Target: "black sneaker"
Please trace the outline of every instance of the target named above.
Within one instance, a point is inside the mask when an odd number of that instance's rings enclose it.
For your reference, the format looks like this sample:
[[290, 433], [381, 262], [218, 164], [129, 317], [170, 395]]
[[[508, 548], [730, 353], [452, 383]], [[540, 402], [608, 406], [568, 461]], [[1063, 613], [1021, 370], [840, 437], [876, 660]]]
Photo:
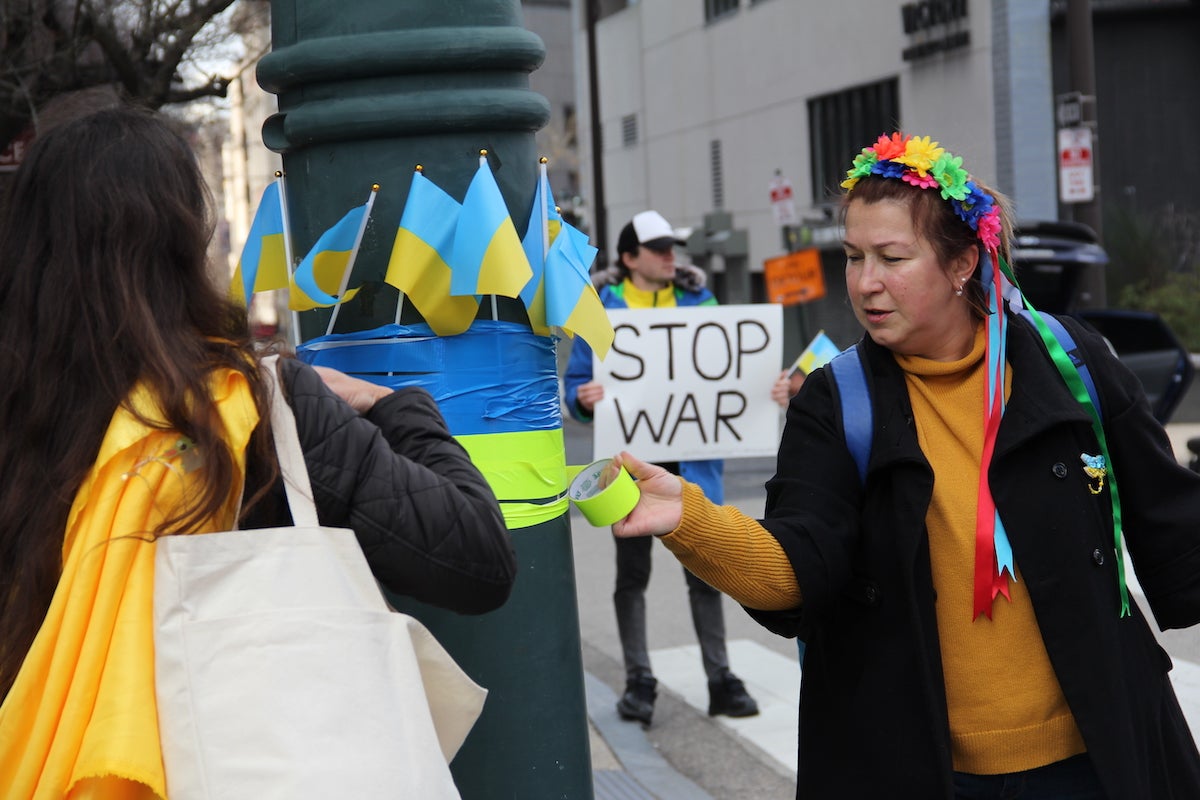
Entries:
[[650, 725], [656, 698], [656, 679], [651, 676], [640, 676], [627, 680], [625, 693], [615, 706], [621, 719], [638, 721], [645, 725]]
[[708, 684], [710, 700], [708, 711], [708, 716], [723, 715], [731, 717], [747, 717], [756, 715], [760, 712], [757, 703], [747, 692], [743, 682], [727, 669], [723, 672], [719, 681]]

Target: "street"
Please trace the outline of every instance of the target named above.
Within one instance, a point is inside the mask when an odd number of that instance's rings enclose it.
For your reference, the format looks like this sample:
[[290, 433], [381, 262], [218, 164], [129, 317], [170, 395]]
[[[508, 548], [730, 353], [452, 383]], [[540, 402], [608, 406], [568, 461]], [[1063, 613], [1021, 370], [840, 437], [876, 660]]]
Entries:
[[[665, 547], [654, 547], [653, 575], [647, 595], [649, 646], [660, 689], [653, 723], [644, 736], [672, 768], [716, 800], [752, 797], [767, 800], [794, 798], [799, 684], [800, 676], [795, 642], [774, 636], [758, 625], [732, 600], [725, 600], [727, 637], [731, 666], [761, 706], [760, 716], [739, 720], [707, 717], [707, 689], [691, 620], [682, 568]], [[592, 527], [577, 511], [571, 510], [571, 525], [585, 671], [613, 693], [604, 699], [612, 701], [624, 690], [624, 675], [611, 597], [614, 572], [614, 551], [609, 530]], [[1175, 663], [1171, 678], [1193, 730], [1200, 729], [1200, 630], [1155, 632]], [[726, 502], [754, 516], [761, 515], [764, 498], [763, 485], [773, 472], [773, 458], [727, 460], [725, 478]], [[1178, 457], [1184, 458], [1186, 438], [1200, 434], [1200, 391], [1192, 390], [1167, 430]], [[568, 419], [563, 423], [567, 464], [586, 464], [592, 460], [591, 428]], [[608, 730], [637, 729], [636, 724], [620, 721], [611, 707], [589, 700], [589, 715]], [[1131, 592], [1152, 621], [1133, 574], [1129, 574]], [[688, 794], [667, 792], [640, 796], [683, 797]], [[594, 770], [603, 771], [604, 763], [594, 757]]]

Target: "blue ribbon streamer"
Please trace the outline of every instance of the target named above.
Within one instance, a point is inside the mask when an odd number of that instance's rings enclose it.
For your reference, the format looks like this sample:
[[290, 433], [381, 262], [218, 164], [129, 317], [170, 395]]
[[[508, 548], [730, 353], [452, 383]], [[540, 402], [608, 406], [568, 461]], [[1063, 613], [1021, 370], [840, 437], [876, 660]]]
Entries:
[[[995, 277], [990, 258], [985, 261], [981, 276], [987, 281], [989, 310], [988, 327], [989, 354], [987, 384], [988, 389], [987, 408], [991, 409], [999, 392], [1002, 415], [1005, 407], [1002, 365], [1006, 364], [1006, 319], [1001, 309], [1000, 293], [995, 284]], [[1010, 577], [1015, 581], [1014, 559], [1010, 542], [997, 508], [994, 520], [993, 547], [995, 552], [997, 575], [1002, 575], [1006, 569]], [[984, 464], [980, 468], [986, 472], [990, 465]], [[999, 374], [999, 380], [993, 379]]]

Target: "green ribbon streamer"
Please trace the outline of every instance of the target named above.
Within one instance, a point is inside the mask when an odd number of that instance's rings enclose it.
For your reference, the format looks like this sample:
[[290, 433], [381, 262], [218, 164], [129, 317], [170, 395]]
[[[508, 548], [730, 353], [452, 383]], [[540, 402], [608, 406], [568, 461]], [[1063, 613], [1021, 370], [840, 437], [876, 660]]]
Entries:
[[1074, 397], [1089, 412], [1093, 431], [1098, 441], [1108, 472], [1109, 495], [1111, 500], [1114, 538], [1121, 608], [1120, 617], [1130, 616], [1128, 591], [1125, 575], [1125, 562], [1122, 544], [1122, 518], [1115, 466], [1110, 456], [1101, 418], [1091, 399], [1075, 365], [1041, 317], [1040, 313], [1032, 306], [1022, 292], [1009, 265], [1003, 258], [999, 258], [999, 264], [1004, 274], [1020, 293], [1025, 306], [1029, 311], [1038, 332], [1055, 366]]

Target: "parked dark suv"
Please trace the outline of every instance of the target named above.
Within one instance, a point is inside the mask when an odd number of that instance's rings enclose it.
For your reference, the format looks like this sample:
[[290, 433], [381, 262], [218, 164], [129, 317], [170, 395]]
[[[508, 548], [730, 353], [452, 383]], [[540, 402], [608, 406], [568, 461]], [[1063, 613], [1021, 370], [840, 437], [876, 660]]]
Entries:
[[1080, 309], [1079, 304], [1084, 268], [1107, 264], [1108, 258], [1091, 228], [1078, 223], [1030, 221], [1019, 223], [1013, 255], [1017, 278], [1025, 294], [1037, 310], [1073, 316], [1083, 321], [1104, 336], [1118, 356], [1141, 380], [1155, 416], [1163, 425], [1169, 420], [1191, 385], [1194, 369], [1189, 353], [1163, 319], [1157, 313], [1118, 309]]

